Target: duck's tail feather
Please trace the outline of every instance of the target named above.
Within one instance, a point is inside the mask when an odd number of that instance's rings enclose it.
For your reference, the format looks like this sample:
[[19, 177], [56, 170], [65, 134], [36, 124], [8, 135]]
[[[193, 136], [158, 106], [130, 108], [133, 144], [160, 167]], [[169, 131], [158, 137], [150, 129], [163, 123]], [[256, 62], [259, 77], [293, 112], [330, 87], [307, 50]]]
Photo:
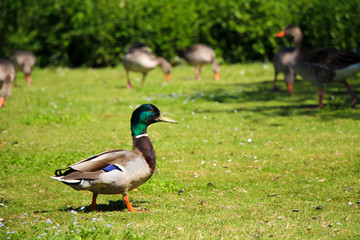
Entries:
[[69, 185], [72, 184], [80, 184], [82, 180], [74, 179], [62, 179], [62, 177], [60, 176], [53, 176], [49, 177], [55, 180], [57, 180]]

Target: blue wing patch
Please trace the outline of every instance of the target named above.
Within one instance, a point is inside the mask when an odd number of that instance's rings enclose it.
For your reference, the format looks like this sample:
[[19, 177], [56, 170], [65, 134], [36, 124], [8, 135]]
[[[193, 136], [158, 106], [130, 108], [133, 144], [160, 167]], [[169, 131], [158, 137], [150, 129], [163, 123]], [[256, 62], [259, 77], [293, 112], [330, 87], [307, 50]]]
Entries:
[[106, 172], [109, 172], [113, 170], [120, 170], [121, 172], [121, 169], [115, 165], [109, 164], [109, 165], [102, 169], [103, 170]]

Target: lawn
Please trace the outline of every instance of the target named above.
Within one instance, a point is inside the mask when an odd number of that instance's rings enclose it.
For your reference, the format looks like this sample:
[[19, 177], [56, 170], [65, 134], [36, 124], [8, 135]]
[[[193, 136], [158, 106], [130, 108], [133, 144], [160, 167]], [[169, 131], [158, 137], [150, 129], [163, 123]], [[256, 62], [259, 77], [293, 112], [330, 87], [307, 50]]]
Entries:
[[[314, 109], [317, 105], [317, 91], [313, 85], [298, 78], [295, 83], [293, 96], [287, 93], [283, 82], [277, 82], [281, 92], [271, 93], [273, 70], [270, 63], [222, 65], [220, 82], [214, 81], [211, 66], [204, 67], [201, 81], [194, 80], [194, 72], [191, 67], [182, 65], [173, 70], [171, 83], [167, 83], [160, 69], [149, 72], [144, 88], [140, 83], [141, 74], [130, 73], [134, 89], [127, 90], [123, 66], [103, 69], [78, 69], [56, 68], [36, 69], [33, 74], [33, 85], [27, 89], [23, 74], [18, 74], [18, 84], [0, 112], [0, 239], [243, 239], [360, 239], [360, 108], [350, 108], [350, 98], [344, 86], [337, 84], [325, 86], [324, 109]], [[179, 125], [162, 123], [151, 125], [147, 131], [157, 153], [157, 167], [150, 181], [129, 193], [130, 202], [140, 213], [128, 213], [120, 195], [98, 195], [98, 212], [90, 212], [91, 192], [78, 192], [59, 182], [50, 179], [56, 169], [65, 167], [97, 153], [113, 149], [131, 150], [130, 116], [137, 106], [144, 103], [152, 103], [168, 116], [179, 121]], [[360, 76], [348, 80], [360, 97]]]

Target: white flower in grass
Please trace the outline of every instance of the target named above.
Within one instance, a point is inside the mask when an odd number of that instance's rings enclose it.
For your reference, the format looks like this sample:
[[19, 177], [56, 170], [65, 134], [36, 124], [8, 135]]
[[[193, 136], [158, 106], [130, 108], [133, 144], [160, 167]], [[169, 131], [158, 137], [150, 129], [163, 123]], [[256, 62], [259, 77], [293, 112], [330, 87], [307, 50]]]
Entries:
[[53, 224], [53, 222], [49, 219], [47, 219], [46, 222], [47, 223]]

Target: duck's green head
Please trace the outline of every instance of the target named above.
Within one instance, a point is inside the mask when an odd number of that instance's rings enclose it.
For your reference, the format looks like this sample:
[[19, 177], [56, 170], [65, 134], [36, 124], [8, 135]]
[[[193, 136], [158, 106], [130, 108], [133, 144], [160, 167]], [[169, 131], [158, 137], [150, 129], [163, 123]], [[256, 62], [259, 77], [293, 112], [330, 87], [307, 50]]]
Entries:
[[160, 122], [179, 123], [176, 121], [166, 117], [165, 115], [161, 113], [157, 107], [151, 104], [144, 104], [140, 106], [133, 112], [131, 119], [131, 126], [132, 136], [136, 136], [147, 133], [147, 128], [150, 124], [158, 122]]

